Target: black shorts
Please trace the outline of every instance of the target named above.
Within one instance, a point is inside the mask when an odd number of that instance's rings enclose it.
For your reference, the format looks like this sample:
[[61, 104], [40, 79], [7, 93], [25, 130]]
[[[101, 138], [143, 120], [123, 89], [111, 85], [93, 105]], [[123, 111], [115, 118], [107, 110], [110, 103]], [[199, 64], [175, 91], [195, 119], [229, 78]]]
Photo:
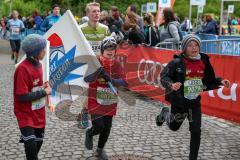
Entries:
[[21, 44], [21, 40], [10, 40], [10, 45], [12, 49], [13, 52], [15, 52], [19, 53], [20, 48]]
[[44, 136], [44, 132], [45, 128], [38, 128], [26, 127], [22, 127], [24, 128], [20, 128], [21, 134], [20, 141], [18, 142], [22, 143], [28, 140], [33, 139], [36, 141], [43, 141]]

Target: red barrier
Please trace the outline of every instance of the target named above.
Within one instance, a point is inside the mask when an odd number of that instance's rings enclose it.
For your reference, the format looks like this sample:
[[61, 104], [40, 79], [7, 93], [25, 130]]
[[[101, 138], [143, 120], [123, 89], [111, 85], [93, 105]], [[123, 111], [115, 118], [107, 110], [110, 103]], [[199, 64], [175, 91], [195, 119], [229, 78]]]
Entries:
[[[163, 65], [168, 63], [173, 57], [173, 55], [179, 53], [178, 51], [164, 50], [156, 49], [147, 47], [139, 46], [140, 47], [132, 46], [120, 47], [117, 53], [117, 58], [121, 63], [125, 71], [127, 80], [129, 84], [129, 89], [138, 93], [160, 101], [167, 103], [164, 99], [164, 89], [161, 85], [160, 80], [160, 74], [163, 68]], [[231, 85], [229, 89], [225, 88], [221, 88], [217, 90], [202, 93], [202, 109], [203, 113], [214, 116], [240, 123], [240, 70], [236, 66], [240, 66], [240, 57], [233, 56], [215, 55], [210, 55], [210, 60], [215, 70], [217, 76], [223, 77], [231, 81]]]

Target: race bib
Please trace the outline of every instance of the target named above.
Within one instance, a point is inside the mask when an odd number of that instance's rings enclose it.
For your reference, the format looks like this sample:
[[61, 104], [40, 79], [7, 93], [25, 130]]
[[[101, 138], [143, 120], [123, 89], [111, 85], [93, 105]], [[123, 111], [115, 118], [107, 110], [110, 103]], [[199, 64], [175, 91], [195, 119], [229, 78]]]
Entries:
[[20, 33], [20, 28], [18, 27], [12, 27], [11, 31], [12, 35], [19, 35]]
[[187, 99], [192, 100], [197, 98], [203, 90], [203, 84], [201, 79], [188, 79], [190, 80], [186, 80], [184, 83], [184, 97]]
[[90, 41], [90, 43], [92, 47], [92, 49], [95, 54], [95, 55], [99, 55], [100, 53], [100, 49], [101, 41]]
[[114, 94], [111, 90], [110, 88], [106, 88], [98, 87], [97, 90], [97, 94], [96, 99], [97, 97], [97, 102], [102, 105], [110, 105], [118, 102], [118, 97], [115, 95]]
[[[42, 98], [34, 101], [32, 101], [32, 110], [37, 110], [43, 108], [45, 105], [45, 97]], [[34, 87], [32, 90], [32, 92], [34, 92], [38, 91], [42, 89], [39, 85], [38, 87]]]

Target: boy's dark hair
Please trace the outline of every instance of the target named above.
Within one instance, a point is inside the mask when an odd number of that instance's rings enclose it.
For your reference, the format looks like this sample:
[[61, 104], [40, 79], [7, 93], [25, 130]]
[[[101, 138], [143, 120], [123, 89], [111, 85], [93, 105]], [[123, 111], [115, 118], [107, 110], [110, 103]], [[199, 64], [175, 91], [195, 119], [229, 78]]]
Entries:
[[61, 8], [60, 7], [58, 4], [55, 4], [52, 6], [52, 10], [53, 9], [57, 7]]

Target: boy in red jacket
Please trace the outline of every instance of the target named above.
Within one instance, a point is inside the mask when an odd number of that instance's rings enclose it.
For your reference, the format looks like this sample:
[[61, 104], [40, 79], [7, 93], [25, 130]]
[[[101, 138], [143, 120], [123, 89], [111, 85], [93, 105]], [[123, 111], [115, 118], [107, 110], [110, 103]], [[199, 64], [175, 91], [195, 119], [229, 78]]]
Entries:
[[87, 130], [86, 133], [85, 145], [87, 149], [91, 150], [93, 147], [93, 136], [100, 134], [99, 138], [96, 154], [100, 159], [107, 160], [108, 158], [104, 150], [103, 149], [107, 140], [109, 136], [112, 125], [112, 118], [116, 115], [118, 99], [117, 95], [113, 93], [109, 86], [107, 82], [111, 82], [115, 86], [127, 86], [126, 82], [122, 79], [123, 75], [123, 71], [120, 64], [113, 59], [116, 53], [117, 44], [116, 40], [112, 37], [107, 37], [102, 41], [101, 48], [101, 54], [99, 60], [103, 67], [100, 69], [100, 73], [96, 74], [94, 77], [89, 78], [85, 78], [85, 82], [90, 82], [89, 86], [88, 95], [88, 112], [91, 116], [92, 123], [92, 127]]
[[19, 64], [15, 71], [14, 76], [14, 112], [17, 119], [18, 123], [21, 133], [21, 138], [20, 142], [24, 142], [25, 151], [27, 160], [37, 160], [39, 151], [43, 142], [44, 131], [46, 118], [45, 117], [45, 96], [50, 95], [51, 93], [51, 88], [47, 85], [43, 83], [42, 75], [43, 75], [41, 63], [39, 61], [43, 59], [46, 53], [46, 39], [42, 36], [35, 34], [31, 34], [24, 39], [22, 43], [22, 50], [26, 53], [27, 57], [24, 61]]

